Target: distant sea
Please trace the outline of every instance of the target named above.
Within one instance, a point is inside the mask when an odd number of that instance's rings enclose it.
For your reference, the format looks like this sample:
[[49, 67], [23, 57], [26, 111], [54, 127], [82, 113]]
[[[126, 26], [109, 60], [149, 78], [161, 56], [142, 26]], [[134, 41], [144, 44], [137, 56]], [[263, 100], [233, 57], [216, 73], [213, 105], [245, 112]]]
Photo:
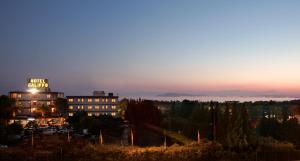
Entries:
[[279, 102], [284, 101], [296, 100], [300, 99], [299, 97], [280, 97], [260, 96], [174, 96], [170, 97], [164, 96], [140, 96], [142, 97], [135, 96], [125, 97], [127, 98], [138, 99], [140, 99], [138, 98], [151, 100], [168, 101], [175, 101], [192, 100], [196, 100], [200, 102], [218, 101], [219, 102], [233, 101], [246, 102], [266, 101], [275, 101]]

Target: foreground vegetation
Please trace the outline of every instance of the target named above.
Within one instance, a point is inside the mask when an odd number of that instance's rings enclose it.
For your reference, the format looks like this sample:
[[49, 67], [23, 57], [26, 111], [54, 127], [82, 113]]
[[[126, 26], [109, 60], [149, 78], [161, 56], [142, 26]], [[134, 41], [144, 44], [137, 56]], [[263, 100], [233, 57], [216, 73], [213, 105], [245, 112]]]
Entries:
[[10, 161], [27, 160], [46, 160], [50, 161], [54, 160], [77, 161], [91, 160], [98, 161], [114, 160], [131, 161], [182, 161], [187, 160], [191, 161], [195, 160], [200, 161], [207, 161], [211, 160], [216, 161], [228, 161], [233, 159], [238, 160], [252, 160], [249, 158], [243, 158], [243, 155], [236, 153], [223, 151], [220, 145], [209, 143], [198, 145], [193, 143], [189, 145], [182, 146], [174, 145], [166, 148], [164, 147], [148, 147], [142, 148], [138, 147], [114, 145], [108, 145], [90, 144], [83, 138], [73, 139], [69, 144], [65, 135], [52, 135], [50, 136], [35, 139], [35, 143], [32, 148], [30, 144], [30, 139], [25, 141], [20, 146], [0, 149], [0, 160]]
[[32, 147], [30, 138], [25, 140], [17, 146], [5, 148], [0, 148], [0, 160], [7, 161], [36, 161], [40, 160], [47, 161], [56, 161], [60, 160], [67, 161], [84, 161], [88, 160], [99, 161], [168, 161], [230, 161], [255, 161], [256, 159], [262, 161], [274, 161], [275, 156], [277, 161], [285, 161], [300, 159], [300, 152], [295, 150], [288, 144], [267, 144], [261, 149], [257, 153], [248, 151], [240, 152], [231, 151], [223, 149], [221, 145], [213, 142], [202, 143], [199, 145], [194, 142], [187, 145], [181, 146], [174, 144], [168, 147], [144, 147], [144, 148], [132, 146], [124, 146], [113, 144], [107, 145], [91, 144], [84, 138], [74, 138], [68, 143], [66, 135], [61, 134], [59, 135], [35, 136], [34, 140], [34, 146]]

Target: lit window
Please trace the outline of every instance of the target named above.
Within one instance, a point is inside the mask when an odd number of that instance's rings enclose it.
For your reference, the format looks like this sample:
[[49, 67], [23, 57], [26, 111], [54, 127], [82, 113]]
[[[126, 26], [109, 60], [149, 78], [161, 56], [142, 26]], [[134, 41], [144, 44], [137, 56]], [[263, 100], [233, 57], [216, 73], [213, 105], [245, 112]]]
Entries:
[[81, 102], [81, 100], [82, 99], [78, 98], [78, 102]]
[[84, 106], [81, 106], [81, 109], [84, 110]]
[[11, 96], [12, 98], [16, 98], [17, 96], [17, 94], [16, 93], [12, 93]]
[[108, 105], [106, 105], [106, 111], [108, 109]]
[[18, 98], [21, 98], [21, 94], [18, 94]]
[[115, 116], [117, 114], [114, 112], [110, 114], [113, 116]]
[[99, 116], [101, 114], [99, 113], [95, 113], [95, 116]]
[[68, 98], [69, 102], [73, 102], [73, 99], [69, 99]]
[[48, 106], [51, 104], [48, 100], [47, 103]]
[[47, 94], [47, 98], [50, 99], [51, 97], [51, 95], [49, 94]]
[[116, 101], [116, 99], [112, 99], [112, 102], [115, 103]]
[[73, 106], [69, 106], [69, 109], [72, 110], [73, 110]]
[[95, 106], [95, 109], [98, 110], [99, 110], [99, 106]]
[[78, 110], [80, 110], [80, 106], [78, 106]]
[[106, 98], [106, 102], [108, 102], [108, 98]]
[[82, 97], [81, 102], [84, 102], [84, 99]]
[[73, 113], [69, 113], [69, 116], [73, 116]]
[[88, 106], [88, 110], [91, 110], [92, 108], [92, 106]]
[[115, 104], [114, 106], [113, 104], [112, 109], [115, 110], [116, 108]]
[[88, 113], [88, 116], [92, 116], [92, 113]]
[[96, 97], [95, 102], [100, 102], [100, 100], [101, 99], [97, 98]]
[[106, 100], [103, 98], [102, 101], [103, 102]]
[[104, 104], [102, 107], [102, 110], [104, 110]]
[[92, 102], [92, 99], [90, 98], [89, 97], [88, 102]]

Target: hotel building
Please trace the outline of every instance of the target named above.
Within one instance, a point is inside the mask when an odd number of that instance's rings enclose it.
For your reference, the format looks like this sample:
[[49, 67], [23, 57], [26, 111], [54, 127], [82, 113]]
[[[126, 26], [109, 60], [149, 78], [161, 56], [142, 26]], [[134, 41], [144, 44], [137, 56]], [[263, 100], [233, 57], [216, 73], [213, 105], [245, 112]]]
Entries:
[[92, 96], [67, 96], [68, 108], [68, 114], [69, 116], [73, 116], [77, 111], [86, 111], [88, 115], [88, 116], [92, 116], [109, 115], [115, 117], [119, 116], [118, 115], [117, 105], [118, 103], [118, 96], [114, 96], [113, 93], [108, 93], [108, 95], [107, 95], [102, 91], [94, 91]]
[[27, 84], [28, 90], [26, 91], [12, 91], [9, 93], [9, 97], [14, 99], [15, 101], [15, 105], [18, 109], [16, 113], [15, 114], [16, 117], [31, 117], [35, 116], [34, 113], [36, 109], [42, 106], [48, 106], [53, 113], [56, 110], [55, 105], [57, 98], [62, 98], [64, 97], [64, 93], [60, 92], [51, 92], [48, 81], [49, 80], [45, 79], [30, 78], [27, 80]]

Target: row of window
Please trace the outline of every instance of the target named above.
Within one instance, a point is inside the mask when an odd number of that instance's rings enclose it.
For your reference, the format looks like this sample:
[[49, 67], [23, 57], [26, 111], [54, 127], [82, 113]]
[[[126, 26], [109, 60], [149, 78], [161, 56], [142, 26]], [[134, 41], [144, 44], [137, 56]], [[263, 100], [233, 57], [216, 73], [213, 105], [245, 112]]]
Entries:
[[[22, 97], [22, 95], [20, 94], [15, 93], [11, 94], [12, 99], [13, 98], [16, 98], [21, 99]], [[51, 94], [47, 94], [46, 96], [48, 100], [49, 99], [51, 98]]]
[[[101, 98], [95, 98], [94, 101], [93, 100], [92, 98], [85, 99], [83, 98], [76, 98], [78, 99], [74, 99], [77, 100], [77, 102], [85, 102], [86, 99], [88, 101], [86, 102], [100, 102], [101, 99], [102, 101], [103, 102], [109, 102], [109, 99], [108, 98], [104, 98], [100, 99]], [[69, 102], [74, 102], [74, 100], [73, 98], [68, 99]], [[110, 100], [112, 101], [111, 102], [115, 103], [116, 101], [116, 99], [114, 98]]]
[[[100, 106], [96, 105], [98, 106], [87, 106], [88, 111], [89, 110], [94, 110], [92, 109], [96, 110], [99, 110], [100, 108]], [[102, 105], [102, 110], [108, 110], [109, 108], [109, 106], [107, 105]], [[80, 110], [80, 109], [84, 110], [84, 106], [77, 106], [77, 109]], [[70, 111], [71, 110], [75, 109], [75, 107], [73, 106], [69, 106]], [[110, 109], [115, 110], [116, 108], [116, 106], [114, 105], [110, 107], [112, 108]]]
[[[22, 105], [22, 102], [18, 101], [16, 103], [17, 106], [22, 106], [24, 103], [25, 105], [28, 104], [33, 104], [31, 105], [35, 106], [39, 104], [45, 104], [42, 102], [32, 101], [32, 103], [30, 101], [26, 102], [25, 103], [24, 101]], [[46, 105], [49, 106], [52, 104], [54, 104], [49, 101], [48, 102], [47, 100]]]
[[[89, 112], [88, 114], [87, 112], [88, 116], [94, 116], [107, 115], [116, 116], [116, 112], [107, 113], [109, 112], [101, 113], [97, 112], [93, 113]], [[71, 112], [67, 115], [72, 116], [75, 114], [72, 112]]]

